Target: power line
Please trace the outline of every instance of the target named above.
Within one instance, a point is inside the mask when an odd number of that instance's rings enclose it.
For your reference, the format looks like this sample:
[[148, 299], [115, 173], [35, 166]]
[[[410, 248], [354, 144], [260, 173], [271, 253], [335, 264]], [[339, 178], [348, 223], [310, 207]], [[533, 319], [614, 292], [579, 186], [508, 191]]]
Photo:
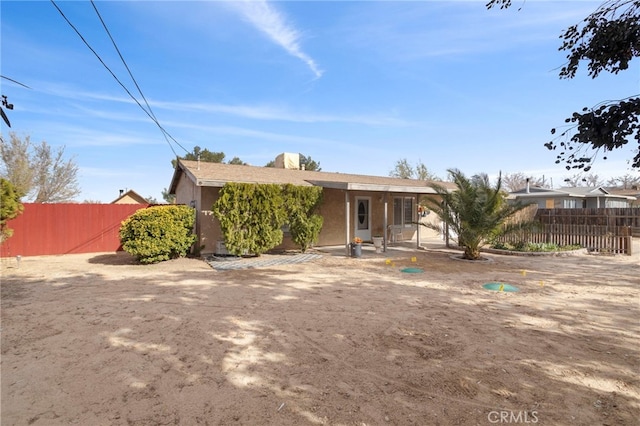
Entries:
[[30, 87], [11, 78], [1, 75], [0, 76], [1, 78], [5, 79], [17, 84], [26, 88], [31, 89]]
[[[50, 0], [51, 2], [65, 20], [76, 33], [89, 49], [93, 53], [103, 66], [112, 76], [125, 91], [136, 103], [154, 122], [164, 134], [168, 135], [172, 140], [186, 152], [189, 152], [183, 147], [163, 128], [155, 117], [146, 109], [142, 105], [120, 80], [101, 58], [99, 54], [95, 51], [75, 26], [74, 26], [55, 2], [55, 0]], [[178, 156], [170, 142], [167, 139], [167, 142], [174, 155]]]
[[[157, 119], [151, 108], [151, 107], [131, 71], [128, 65], [120, 51], [116, 43], [97, 8], [93, 0], [90, 0], [93, 7], [97, 15], [114, 47], [133, 82], [144, 101], [150, 114], [157, 123]], [[183, 146], [167, 133], [163, 129], [163, 135], [169, 144], [168, 137], [169, 137], [179, 146], [186, 152], [189, 152]]]

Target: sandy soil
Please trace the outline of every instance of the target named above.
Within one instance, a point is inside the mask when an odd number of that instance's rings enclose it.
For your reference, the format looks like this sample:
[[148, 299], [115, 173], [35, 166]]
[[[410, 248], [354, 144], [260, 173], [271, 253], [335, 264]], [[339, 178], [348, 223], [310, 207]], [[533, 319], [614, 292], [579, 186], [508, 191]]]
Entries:
[[[635, 425], [640, 417], [640, 269], [638, 258], [583, 256], [559, 258], [539, 258], [490, 255], [492, 263], [474, 264], [453, 260], [447, 252], [428, 251], [352, 258], [328, 255], [309, 263], [248, 270], [218, 272], [199, 259], [182, 259], [149, 266], [135, 265], [127, 254], [97, 254], [23, 258], [18, 269], [16, 259], [2, 259], [1, 342], [1, 426], [18, 425], [412, 425], [483, 425], [512, 423], [550, 425]], [[495, 281], [519, 286], [520, 293], [485, 291], [481, 284]], [[408, 274], [399, 270], [409, 265], [425, 269], [423, 274]]]

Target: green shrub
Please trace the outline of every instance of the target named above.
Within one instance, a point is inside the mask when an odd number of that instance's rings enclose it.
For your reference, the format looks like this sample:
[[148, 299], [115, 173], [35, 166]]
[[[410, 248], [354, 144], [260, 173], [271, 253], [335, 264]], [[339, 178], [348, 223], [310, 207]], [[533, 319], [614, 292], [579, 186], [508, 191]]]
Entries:
[[501, 242], [497, 242], [492, 245], [492, 248], [502, 250], [506, 250], [524, 252], [548, 252], [567, 251], [580, 249], [581, 245], [574, 245], [560, 246], [554, 243], [536, 243], [521, 241], [518, 242], [512, 245], [512, 244]]
[[298, 217], [292, 220], [290, 224], [290, 231], [293, 242], [300, 246], [302, 252], [304, 253], [313, 243], [317, 242], [323, 223], [323, 217], [319, 215], [314, 214], [309, 217]]
[[283, 239], [282, 227], [285, 223], [285, 212], [283, 207], [282, 190], [281, 185], [271, 184], [227, 183], [221, 188], [219, 197], [212, 207], [212, 211], [219, 221], [227, 250], [234, 255], [254, 254], [259, 255], [279, 245]]
[[492, 248], [500, 250], [512, 250], [513, 248], [510, 244], [502, 242], [495, 242], [492, 246]]
[[323, 218], [314, 213], [322, 201], [322, 188], [318, 187], [306, 187], [287, 184], [283, 186], [283, 195], [284, 207], [291, 235], [293, 242], [299, 246], [302, 252], [305, 252], [313, 243], [317, 242], [319, 235], [323, 225]]
[[152, 207], [138, 211], [122, 222], [120, 230], [120, 239], [123, 249], [137, 258], [140, 263], [148, 264], [185, 256], [196, 239], [193, 230], [195, 219], [195, 210], [191, 207], [180, 205], [170, 205]]
[[288, 223], [292, 239], [304, 252], [312, 243], [317, 241], [324, 219], [314, 213], [322, 199], [322, 188], [297, 186], [289, 184], [284, 185], [268, 184], [228, 183], [220, 190], [219, 199], [212, 205], [212, 210], [219, 222], [227, 250], [234, 255], [261, 254], [279, 245], [283, 239], [282, 226]]
[[9, 181], [3, 178], [0, 178], [0, 244], [13, 235], [13, 230], [7, 227], [7, 222], [12, 219], [13, 219], [23, 212], [23, 206], [20, 201], [20, 195], [13, 184]]

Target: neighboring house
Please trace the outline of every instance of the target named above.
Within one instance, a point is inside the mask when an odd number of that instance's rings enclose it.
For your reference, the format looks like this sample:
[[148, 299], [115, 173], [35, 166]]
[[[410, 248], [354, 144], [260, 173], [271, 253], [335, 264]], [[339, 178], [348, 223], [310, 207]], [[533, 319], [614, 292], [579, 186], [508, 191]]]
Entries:
[[[281, 167], [262, 167], [181, 160], [177, 163], [168, 193], [176, 195], [176, 203], [190, 205], [196, 208], [197, 214], [195, 231], [203, 254], [216, 252], [222, 240], [221, 229], [211, 209], [218, 196], [220, 190], [227, 182], [269, 184], [292, 184], [302, 186], [318, 186], [323, 188], [323, 200], [318, 212], [325, 220], [316, 246], [347, 245], [356, 237], [369, 242], [373, 236], [386, 236], [387, 240], [412, 239], [421, 230], [414, 224], [418, 218], [418, 202], [420, 197], [436, 193], [427, 181], [313, 171], [299, 170], [296, 161], [275, 161]], [[285, 232], [285, 239], [279, 248], [295, 248]], [[289, 160], [297, 154], [285, 154], [284, 159]], [[440, 184], [454, 186], [450, 182]]]
[[552, 209], [555, 208], [621, 208], [630, 207], [637, 198], [632, 196], [611, 193], [603, 187], [564, 187], [556, 189], [533, 187], [528, 187], [518, 191], [511, 192], [509, 198], [528, 204], [535, 204], [540, 208]]
[[143, 197], [134, 191], [133, 190], [129, 190], [125, 192], [124, 190], [120, 190], [120, 196], [109, 204], [148, 204], [148, 201]]
[[640, 207], [640, 185], [632, 185], [631, 188], [627, 189], [612, 187], [606, 189], [612, 194], [622, 196], [628, 196], [635, 197], [635, 201], [631, 201], [630, 207]]

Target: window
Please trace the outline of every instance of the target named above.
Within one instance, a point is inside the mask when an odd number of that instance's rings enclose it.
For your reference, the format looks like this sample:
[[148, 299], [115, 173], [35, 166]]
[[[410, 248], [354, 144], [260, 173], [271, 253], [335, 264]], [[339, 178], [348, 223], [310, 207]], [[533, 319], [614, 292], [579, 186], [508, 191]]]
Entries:
[[605, 203], [605, 207], [610, 208], [625, 208], [629, 207], [629, 203], [625, 200], [606, 200]]
[[564, 199], [563, 202], [563, 208], [576, 208], [576, 200], [574, 199]]
[[393, 226], [411, 226], [414, 218], [415, 201], [413, 197], [395, 197], [393, 200]]
[[405, 198], [404, 201], [404, 210], [403, 214], [404, 224], [407, 225], [411, 224], [413, 221], [413, 199], [411, 198]]

